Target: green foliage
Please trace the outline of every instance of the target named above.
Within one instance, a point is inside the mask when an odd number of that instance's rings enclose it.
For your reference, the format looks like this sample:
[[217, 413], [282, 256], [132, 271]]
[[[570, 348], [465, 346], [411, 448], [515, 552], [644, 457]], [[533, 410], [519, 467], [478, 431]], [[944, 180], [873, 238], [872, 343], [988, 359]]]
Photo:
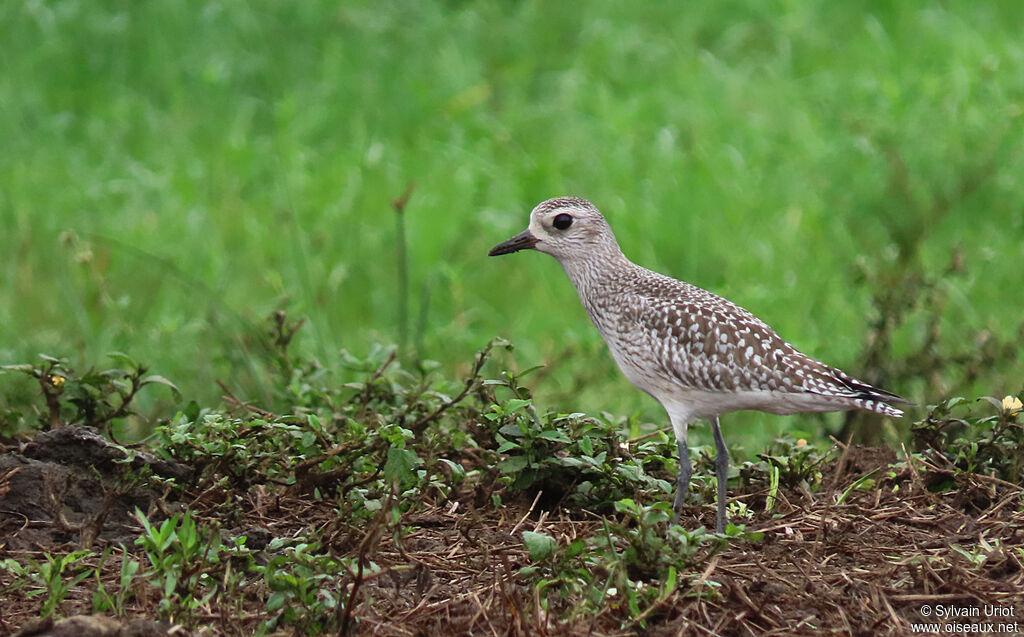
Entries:
[[357, 566], [355, 559], [337, 558], [322, 554], [322, 548], [315, 543], [304, 542], [300, 539], [290, 540], [275, 539], [267, 549], [274, 555], [266, 564], [255, 566], [254, 572], [262, 574], [267, 588], [271, 591], [266, 603], [266, 610], [270, 617], [261, 625], [261, 630], [270, 632], [288, 626], [312, 635], [338, 631], [342, 601], [339, 597], [340, 588], [336, 583], [339, 578], [353, 575]]
[[590, 418], [581, 413], [562, 414], [548, 412], [541, 418], [533, 404], [530, 391], [519, 383], [525, 372], [516, 376], [504, 371], [502, 378], [485, 380], [484, 386], [505, 388], [514, 397], [493, 404], [482, 414], [503, 458], [496, 465], [508, 485], [513, 489], [530, 490], [540, 489], [566, 498], [575, 505], [607, 510], [610, 502], [626, 497], [662, 497], [671, 490], [666, 481], [650, 475], [644, 468], [649, 465], [663, 466], [670, 461], [672, 450], [662, 439], [631, 446], [619, 423]]
[[94, 570], [79, 564], [92, 553], [86, 550], [78, 550], [63, 555], [53, 556], [48, 553], [44, 554], [44, 561], [27, 560], [27, 566], [23, 566], [14, 559], [8, 558], [0, 561], [0, 567], [22, 580], [15, 585], [22, 586], [29, 582], [35, 585], [35, 589], [29, 592], [29, 596], [47, 595], [40, 609], [41, 617], [47, 617], [55, 613], [66, 597], [69, 590], [92, 574]]
[[[723, 535], [671, 524], [671, 488], [662, 477], [675, 473], [675, 444], [661, 432], [626, 438], [626, 420], [544, 410], [522, 378], [531, 371], [490, 373], [494, 357], [512, 348], [500, 340], [481, 348], [461, 378], [447, 379], [429, 365], [404, 368], [393, 349], [376, 348], [367, 359], [345, 357], [353, 379], [342, 383], [315, 362], [291, 354], [284, 339], [273, 355], [276, 382], [272, 404], [287, 406], [280, 415], [236, 397], [225, 384], [225, 405], [215, 408], [187, 407], [159, 428], [149, 443], [159, 457], [192, 465], [194, 484], [175, 484], [179, 493], [224, 493], [223, 501], [203, 504], [203, 520], [214, 510], [233, 517], [249, 494], [305, 498], [330, 511], [330, 528], [272, 539], [263, 549], [250, 548], [243, 537], [228, 538], [217, 523], [201, 523], [192, 509], [156, 522], [137, 510], [135, 516], [142, 529], [133, 555], [123, 548], [117, 576], [104, 566], [114, 552], [106, 550], [95, 567], [86, 563], [94, 554], [84, 550], [25, 564], [9, 559], [0, 562], [0, 572], [14, 577], [1, 591], [40, 598], [42, 615], [57, 614], [70, 589], [93, 577], [93, 609], [121, 616], [130, 614], [140, 599], [151, 600], [159, 617], [196, 629], [212, 608], [241, 610], [245, 601], [261, 600], [250, 626], [262, 635], [286, 630], [309, 635], [349, 631], [362, 582], [397, 569], [374, 562], [372, 552], [387, 532], [400, 552], [402, 538], [416, 532], [412, 514], [473, 503], [537, 500], [543, 511], [586, 509], [603, 517], [585, 534], [570, 536], [546, 532], [543, 524], [520, 535], [530, 563], [519, 571], [519, 583], [535, 588], [542, 611], [570, 623], [612, 612], [624, 630], [646, 631], [669, 597], [700, 596], [714, 601], [719, 594], [716, 581], [702, 579], [706, 563], [718, 550], [762, 539], [737, 523], [763, 509], [757, 500], [732, 503], [731, 523]], [[967, 403], [954, 399], [938, 405], [915, 429], [922, 452], [932, 466], [948, 466], [1008, 481], [1020, 478], [1020, 404], [1011, 397], [984, 400], [994, 408], [979, 415], [961, 414]], [[822, 465], [835, 454], [788, 438], [780, 439], [740, 469], [744, 485], [767, 493], [764, 509], [771, 510], [781, 489], [819, 490]], [[951, 549], [979, 569], [1000, 547], [986, 544], [980, 549]], [[843, 503], [855, 489], [874, 484], [872, 472], [851, 484], [837, 501]], [[150, 476], [127, 475], [129, 485], [153, 488]], [[49, 377], [65, 369], [48, 360], [36, 373]], [[698, 474], [707, 472], [707, 457], [697, 463]]]
[[932, 406], [928, 415], [913, 426], [915, 447], [936, 466], [942, 469], [951, 468], [955, 470], [992, 476], [1017, 485], [1024, 479], [1024, 427], [1021, 423], [1020, 401], [1024, 396], [1023, 392], [1017, 396], [1009, 396], [1003, 399], [984, 397], [978, 400], [989, 406], [979, 413], [963, 398], [955, 397]]
[[833, 447], [824, 452], [805, 441], [787, 437], [783, 437], [776, 440], [762, 452], [756, 454], [757, 462], [744, 462], [740, 469], [740, 475], [744, 484], [768, 489], [776, 493], [780, 486], [788, 488], [800, 487], [809, 492], [815, 491], [821, 487], [822, 477], [821, 468], [824, 463], [836, 457], [837, 448]]
[[546, 534], [536, 532], [526, 531], [522, 533], [524, 545], [529, 553], [530, 559], [536, 562], [543, 562], [553, 556], [557, 547], [557, 541], [552, 537]]
[[[1005, 550], [998, 538], [991, 542], [984, 537], [979, 537], [977, 543], [973, 544], [966, 548], [956, 545], [952, 545], [951, 549], [965, 559], [971, 569], [981, 570], [986, 567], [986, 564], [992, 559], [998, 563], [1005, 556]], [[1018, 552], [1023, 550], [1018, 548]]]
[[132, 404], [143, 387], [155, 384], [168, 386], [179, 400], [180, 393], [177, 387], [163, 376], [148, 374], [148, 367], [122, 353], [116, 352], [107, 355], [120, 366], [99, 370], [91, 368], [79, 375], [70, 367], [67, 360], [41, 355], [42, 362], [35, 365], [26, 364], [0, 366], [0, 372], [19, 372], [36, 379], [45, 402], [46, 410], [39, 413], [37, 422], [32, 423], [27, 415], [10, 412], [0, 420], [0, 431], [21, 429], [26, 427], [51, 429], [67, 424], [84, 425], [108, 430], [115, 421], [133, 415]]
[[571, 504], [607, 510], [611, 501], [623, 498], [664, 498], [670, 484], [648, 472], [673, 463], [673, 449], [664, 436], [630, 444], [616, 421], [591, 419], [582, 414], [537, 413], [528, 388], [520, 384], [523, 374], [501, 373], [499, 378], [485, 378], [480, 374], [496, 347], [508, 349], [508, 343], [494, 342], [478, 352], [469, 375], [454, 384], [431, 373], [412, 373], [400, 367], [393, 350], [379, 350], [370, 360], [347, 359], [350, 367], [361, 370], [365, 378], [337, 386], [327, 373], [308, 373], [309, 364], [300, 362], [282, 380], [279, 397], [289, 405], [290, 417], [261, 412], [257, 418], [237, 418], [214, 412], [179, 414], [157, 432], [158, 451], [166, 458], [188, 463], [200, 469], [201, 484], [220, 481], [236, 489], [270, 481], [290, 485], [296, 491], [338, 496], [345, 510], [369, 517], [379, 509], [387, 493], [397, 489], [406, 508], [415, 506], [424, 489], [434, 488], [447, 495], [472, 471], [485, 473], [497, 469], [503, 485], [512, 490], [545, 491], [551, 499], [566, 498]]
[[145, 530], [136, 540], [148, 559], [149, 565], [142, 575], [159, 593], [157, 612], [159, 617], [192, 626], [198, 621], [197, 613], [213, 600], [230, 599], [238, 582], [239, 574], [232, 575], [228, 559], [233, 556], [245, 556], [241, 538], [231, 546], [224, 546], [218, 526], [200, 527], [192, 518], [190, 512], [168, 518], [158, 525], [152, 524], [142, 512], [136, 509], [135, 516]]
[[[412, 495], [429, 486], [446, 491], [465, 477], [465, 467], [450, 458], [438, 458], [438, 452], [458, 458], [452, 450], [478, 446], [471, 440], [466, 414], [477, 412], [479, 397], [471, 394], [480, 388], [479, 371], [490, 355], [493, 343], [479, 352], [475, 370], [459, 384], [430, 375], [407, 372], [397, 363], [394, 350], [377, 349], [367, 361], [348, 356], [348, 365], [366, 374], [362, 380], [340, 384], [313, 363], [301, 363], [287, 370], [277, 390], [278, 400], [286, 404], [291, 415], [279, 416], [263, 410], [255, 410], [260, 417], [238, 418], [219, 412], [180, 413], [157, 431], [158, 450], [164, 457], [188, 463], [199, 469], [202, 484], [221, 482], [242, 490], [254, 484], [277, 483], [291, 486], [296, 492], [337, 496], [346, 512], [368, 517], [380, 509], [383, 500], [392, 489]], [[419, 499], [411, 497], [402, 500], [413, 504]]]
[[601, 509], [617, 499], [629, 496], [663, 497], [671, 491], [669, 483], [648, 473], [644, 467], [651, 462], [660, 467], [670, 461], [656, 443], [648, 443], [642, 448], [631, 450], [627, 438], [614, 424], [590, 418], [580, 413], [566, 415], [550, 413], [536, 420], [519, 412], [524, 403], [513, 400], [506, 406], [492, 405], [491, 410], [483, 415], [495, 426], [500, 425], [495, 432], [499, 453], [508, 455], [496, 465], [513, 489], [544, 489], [562, 493], [574, 505]]
[[121, 566], [116, 588], [112, 592], [108, 590], [101, 577], [104, 564], [111, 554], [113, 549], [107, 549], [103, 554], [100, 565], [93, 571], [95, 576], [96, 586], [93, 597], [93, 611], [103, 613], [109, 612], [122, 617], [126, 611], [126, 605], [134, 596], [134, 582], [141, 565], [140, 561], [133, 559], [125, 550], [121, 550], [120, 560]]
[[552, 610], [554, 604], [566, 610], [570, 621], [575, 617], [586, 616], [610, 607], [625, 610], [626, 623], [643, 627], [646, 618], [659, 603], [680, 588], [684, 589], [698, 583], [697, 567], [730, 541], [759, 541], [762, 537], [730, 524], [725, 535], [719, 536], [708, 532], [702, 527], [692, 531], [669, 522], [672, 516], [670, 502], [658, 502], [645, 506], [627, 498], [614, 502], [616, 519], [605, 519], [602, 534], [561, 542], [546, 533], [523, 532], [523, 541], [534, 564], [521, 569], [520, 574], [539, 589], [544, 610]]

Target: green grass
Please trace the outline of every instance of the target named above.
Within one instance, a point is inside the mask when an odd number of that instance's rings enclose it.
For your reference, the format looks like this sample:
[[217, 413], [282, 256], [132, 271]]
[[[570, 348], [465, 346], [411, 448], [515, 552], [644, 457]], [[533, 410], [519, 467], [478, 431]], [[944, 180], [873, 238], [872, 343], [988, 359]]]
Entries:
[[[897, 246], [916, 243], [920, 271], [936, 277], [960, 249], [967, 273], [944, 278], [940, 328], [955, 350], [972, 350], [979, 332], [1013, 343], [1020, 321], [1019, 267], [1024, 255], [1024, 149], [1023, 8], [1010, 3], [770, 3], [680, 4], [439, 2], [402, 3], [82, 2], [58, 3], [8, 1], [0, 7], [0, 228], [0, 363], [30, 362], [41, 351], [87, 366], [114, 349], [128, 352], [202, 402], [217, 394], [217, 377], [259, 401], [268, 384], [252, 353], [265, 314], [280, 307], [310, 320], [295, 346], [337, 368], [342, 347], [364, 355], [372, 343], [398, 340], [393, 199], [415, 181], [407, 213], [412, 331], [422, 356], [453, 367], [498, 333], [517, 342], [519, 365], [553, 364], [538, 385], [538, 401], [569, 411], [639, 413], [647, 421], [664, 423], [661, 409], [620, 377], [555, 261], [536, 253], [488, 260], [487, 248], [523, 228], [535, 202], [561, 193], [587, 196], [605, 212], [633, 260], [723, 294], [760, 315], [805, 351], [856, 373], [875, 311], [856, 264], [899, 263]], [[890, 388], [925, 403], [953, 393], [990, 396], [1020, 391], [1024, 362], [1015, 358], [978, 369], [944, 368], [936, 379], [910, 379]], [[730, 427], [754, 432], [749, 447], [792, 426], [816, 431], [825, 420], [735, 416]], [[907, 356], [924, 339], [930, 308], [921, 307], [893, 332], [892, 357]]]

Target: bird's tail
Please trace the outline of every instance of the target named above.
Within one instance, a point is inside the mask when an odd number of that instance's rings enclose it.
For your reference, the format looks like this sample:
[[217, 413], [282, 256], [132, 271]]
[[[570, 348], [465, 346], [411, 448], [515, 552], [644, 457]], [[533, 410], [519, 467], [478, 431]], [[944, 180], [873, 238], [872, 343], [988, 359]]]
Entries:
[[851, 397], [858, 408], [893, 417], [902, 417], [903, 411], [891, 405], [915, 405], [912, 402], [896, 394], [872, 386], [852, 378], [840, 372], [836, 374], [836, 379], [844, 386], [856, 393]]

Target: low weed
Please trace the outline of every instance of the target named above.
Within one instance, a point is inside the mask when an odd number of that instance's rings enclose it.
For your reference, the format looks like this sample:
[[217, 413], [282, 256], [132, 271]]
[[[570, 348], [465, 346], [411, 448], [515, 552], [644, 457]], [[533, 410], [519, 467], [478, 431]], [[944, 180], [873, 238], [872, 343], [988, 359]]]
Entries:
[[158, 617], [194, 626], [202, 613], [208, 612], [211, 604], [219, 604], [232, 598], [242, 574], [232, 570], [230, 558], [244, 557], [248, 555], [242, 545], [245, 539], [238, 538], [232, 546], [224, 546], [218, 525], [200, 527], [188, 512], [168, 518], [158, 525], [152, 523], [137, 509], [135, 515], [144, 532], [136, 539], [136, 544], [141, 547], [148, 561], [148, 566], [142, 573], [142, 577], [159, 592]]
[[573, 615], [588, 616], [610, 606], [624, 611], [629, 623], [643, 627], [645, 621], [659, 604], [672, 594], [713, 594], [714, 582], [705, 582], [709, 588], [698, 590], [696, 568], [731, 540], [759, 541], [761, 536], [730, 524], [725, 535], [714, 534], [701, 527], [691, 531], [669, 522], [672, 516], [670, 503], [661, 501], [647, 506], [626, 498], [614, 502], [615, 517], [604, 519], [596, 532], [584, 538], [557, 538], [545, 533], [528, 531], [521, 534], [532, 564], [522, 569], [519, 575], [537, 587], [543, 611], [550, 612], [556, 607]]
[[113, 423], [132, 415], [132, 403], [144, 387], [156, 384], [169, 387], [176, 398], [180, 398], [180, 392], [172, 382], [162, 376], [148, 373], [148, 367], [123, 353], [116, 352], [107, 355], [116, 365], [105, 369], [91, 368], [79, 374], [63, 359], [40, 354], [42, 362], [35, 364], [3, 365], [0, 372], [18, 372], [36, 379], [45, 403], [45, 410], [36, 410], [34, 419], [27, 414], [7, 413], [0, 424], [7, 432], [39, 428], [51, 430], [64, 425], [74, 424], [95, 427], [109, 434]]
[[[266, 612], [271, 616], [261, 624], [261, 631], [273, 631], [288, 625], [309, 635], [338, 631], [342, 620], [343, 602], [336, 582], [351, 578], [358, 568], [357, 559], [332, 557], [323, 553], [323, 549], [316, 543], [301, 538], [294, 540], [274, 539], [267, 550], [274, 555], [266, 564], [253, 567], [254, 572], [261, 574], [270, 593], [266, 603]], [[371, 564], [371, 570], [377, 570], [376, 566]]]
[[915, 447], [934, 465], [941, 468], [986, 475], [1019, 485], [1024, 478], [1024, 426], [1021, 422], [1021, 402], [1023, 393], [1017, 396], [1007, 396], [1003, 398], [983, 397], [976, 401], [984, 407], [980, 412], [966, 399], [959, 397], [951, 398], [931, 407], [928, 415], [912, 427]]
[[834, 447], [824, 451], [802, 439], [785, 437], [776, 440], [762, 452], [756, 454], [757, 462], [744, 462], [740, 469], [740, 476], [744, 485], [767, 488], [771, 499], [781, 486], [789, 489], [800, 487], [810, 493], [821, 487], [822, 477], [821, 467], [836, 456], [838, 450]]
[[95, 577], [96, 587], [93, 596], [93, 608], [94, 612], [112, 613], [117, 616], [124, 616], [127, 606], [134, 596], [134, 583], [140, 568], [140, 562], [132, 558], [122, 547], [120, 558], [120, 569], [115, 588], [111, 591], [104, 583], [102, 577], [105, 563], [112, 553], [114, 549], [107, 549], [103, 554], [99, 565], [93, 572]]
[[539, 490], [558, 495], [572, 505], [607, 511], [615, 500], [627, 497], [662, 497], [671, 491], [668, 482], [650, 475], [644, 465], [655, 461], [660, 466], [669, 462], [661, 449], [654, 450], [652, 443], [635, 454], [622, 432], [609, 423], [590, 418], [581, 413], [567, 414], [550, 413], [539, 419], [523, 408], [531, 406], [529, 401], [512, 399], [503, 405], [494, 405], [484, 415], [493, 429], [498, 451], [503, 457], [496, 465], [503, 477], [503, 481], [512, 489]]
[[506, 389], [512, 396], [502, 401], [495, 399], [483, 415], [483, 423], [496, 446], [495, 451], [499, 456], [494, 463], [501, 475], [503, 483], [513, 490], [545, 491], [549, 499], [606, 512], [611, 510], [611, 503], [623, 498], [660, 498], [671, 491], [669, 483], [648, 473], [647, 467], [661, 467], [674, 463], [670, 459], [674, 451], [662, 436], [632, 446], [619, 423], [591, 418], [582, 413], [563, 414], [552, 412], [539, 416], [529, 391], [519, 383], [525, 374], [515, 375], [504, 371], [501, 378], [484, 380], [485, 387]]
[[32, 586], [26, 595], [30, 597], [46, 595], [39, 612], [42, 617], [48, 617], [56, 612], [67, 596], [69, 590], [90, 576], [94, 571], [80, 563], [92, 553], [87, 550], [79, 550], [56, 556], [46, 553], [43, 561], [27, 560], [27, 565], [23, 565], [10, 557], [0, 561], [0, 568], [7, 571], [16, 578], [14, 583], [7, 588], [19, 588], [26, 585]]

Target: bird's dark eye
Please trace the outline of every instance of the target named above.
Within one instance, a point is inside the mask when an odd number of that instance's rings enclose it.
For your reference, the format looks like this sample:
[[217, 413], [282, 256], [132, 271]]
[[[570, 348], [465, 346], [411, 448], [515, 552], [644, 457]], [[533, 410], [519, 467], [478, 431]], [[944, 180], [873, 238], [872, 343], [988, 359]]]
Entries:
[[565, 213], [561, 213], [554, 217], [553, 223], [554, 227], [560, 230], [564, 230], [570, 227], [573, 221], [573, 217], [569, 214]]

